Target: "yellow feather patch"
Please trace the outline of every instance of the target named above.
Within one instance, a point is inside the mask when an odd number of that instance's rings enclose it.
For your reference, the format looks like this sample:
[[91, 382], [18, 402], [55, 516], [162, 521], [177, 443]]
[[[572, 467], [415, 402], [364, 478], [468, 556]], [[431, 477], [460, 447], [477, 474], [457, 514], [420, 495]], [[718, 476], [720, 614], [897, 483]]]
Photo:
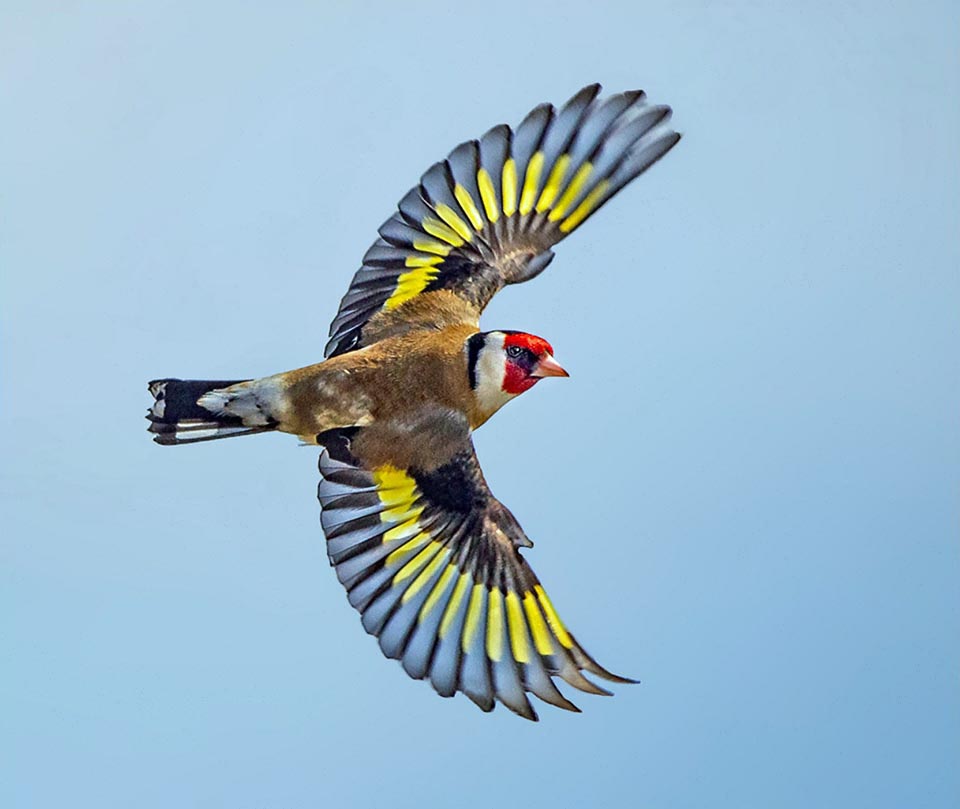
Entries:
[[405, 258], [405, 266], [409, 268], [415, 268], [430, 267], [443, 263], [444, 257], [436, 255], [412, 255]]
[[451, 228], [466, 242], [471, 241], [473, 234], [467, 224], [447, 205], [440, 203], [435, 206], [435, 210], [444, 222]]
[[411, 498], [416, 486], [415, 481], [406, 472], [388, 464], [375, 468], [371, 473], [378, 490], [378, 495], [382, 503], [393, 505]]
[[568, 233], [579, 225], [596, 207], [605, 193], [608, 187], [609, 183], [605, 180], [597, 185], [577, 207], [570, 216], [565, 219], [559, 226], [561, 232]]
[[416, 484], [413, 478], [404, 471], [390, 465], [384, 465], [374, 469], [371, 474], [377, 490], [378, 497], [382, 504], [388, 508], [380, 517], [389, 514], [389, 519], [396, 517], [401, 517], [409, 511], [418, 494]]
[[389, 567], [398, 565], [429, 541], [432, 537], [424, 532], [420, 532], [388, 555], [385, 560], [385, 565]]
[[478, 187], [481, 197], [486, 215], [489, 221], [493, 223], [497, 223], [499, 216], [499, 211], [497, 205], [496, 195], [491, 176], [487, 170], [481, 167], [478, 171], [477, 178]]
[[446, 568], [438, 581], [433, 588], [422, 606], [418, 616], [418, 623], [422, 623], [426, 619], [436, 606], [440, 599], [447, 591], [450, 582], [457, 571], [457, 565], [451, 563]]
[[418, 519], [423, 510], [422, 506], [417, 508], [410, 512], [410, 517], [387, 531], [383, 534], [382, 540], [384, 544], [412, 537], [419, 533], [420, 527]]
[[486, 646], [487, 654], [493, 661], [498, 661], [502, 658], [503, 650], [503, 610], [502, 595], [498, 587], [494, 587], [490, 590], [488, 606], [488, 617], [486, 637]]
[[483, 597], [484, 585], [479, 583], [474, 585], [468, 606], [467, 611], [462, 639], [462, 648], [464, 652], [469, 652], [476, 634], [481, 614], [481, 610]]
[[[434, 557], [409, 586], [402, 596], [402, 602], [406, 603], [418, 593], [427, 583], [442, 564], [446, 561], [450, 554], [449, 548], [445, 548]], [[395, 576], [394, 583], [399, 580]]]
[[548, 217], [549, 221], [555, 221], [563, 217], [574, 200], [580, 193], [593, 171], [593, 165], [589, 162], [585, 162], [577, 171], [574, 175], [571, 181], [557, 203], [553, 207]]
[[413, 244], [413, 249], [422, 252], [434, 254], [443, 257], [448, 256], [452, 249], [450, 245], [430, 240], [426, 240], [414, 239]]
[[515, 660], [521, 663], [527, 663], [530, 659], [530, 649], [527, 637], [523, 612], [517, 592], [511, 591], [506, 594], [505, 600], [512, 652]]
[[537, 651], [542, 655], [550, 655], [554, 654], [554, 648], [549, 630], [537, 604], [533, 593], [528, 591], [524, 594], [523, 601], [524, 608]]
[[533, 208], [538, 184], [544, 161], [544, 155], [542, 151], [537, 151], [531, 158], [527, 167], [520, 201], [519, 210], [521, 215], [527, 215]]
[[441, 544], [435, 541], [430, 541], [416, 556], [405, 564], [397, 573], [393, 579], [393, 584], [395, 585], [418, 572], [431, 558], [435, 554], [442, 548]]
[[539, 213], [549, 209], [559, 194], [561, 183], [565, 175], [570, 162], [570, 156], [565, 154], [558, 158], [550, 174], [538, 201], [535, 210]]
[[452, 229], [442, 222], [438, 220], [428, 217], [423, 220], [422, 225], [423, 229], [429, 234], [454, 247], [461, 247], [466, 241], [458, 235], [456, 231]]
[[439, 274], [439, 268], [434, 266], [424, 266], [415, 268], [400, 275], [397, 280], [397, 285], [394, 291], [384, 303], [384, 310], [392, 310], [421, 293]]
[[515, 213], [517, 208], [517, 173], [515, 160], [512, 158], [507, 159], [503, 167], [502, 174], [503, 213], [509, 217]]
[[389, 465], [384, 465], [373, 470], [372, 475], [380, 502], [387, 508], [379, 515], [382, 522], [392, 522], [399, 521], [399, 523], [385, 532], [382, 538], [383, 544], [413, 537], [420, 540], [411, 545], [409, 541], [391, 553], [387, 559], [387, 563], [396, 563], [429, 538], [426, 534], [419, 534], [420, 530], [418, 519], [423, 510], [423, 506], [414, 504], [419, 494], [415, 481], [404, 471]]
[[571, 638], [563, 625], [541, 585], [536, 585], [535, 590], [538, 600], [543, 610], [551, 629], [562, 645], [568, 648], [573, 648], [573, 642]]
[[456, 616], [469, 584], [470, 578], [467, 573], [462, 573], [458, 580], [450, 600], [446, 606], [439, 630], [439, 635], [442, 640], [447, 634]]
[[484, 220], [479, 211], [473, 198], [464, 186], [458, 183], [455, 187], [454, 195], [476, 231], [482, 229], [484, 224]]

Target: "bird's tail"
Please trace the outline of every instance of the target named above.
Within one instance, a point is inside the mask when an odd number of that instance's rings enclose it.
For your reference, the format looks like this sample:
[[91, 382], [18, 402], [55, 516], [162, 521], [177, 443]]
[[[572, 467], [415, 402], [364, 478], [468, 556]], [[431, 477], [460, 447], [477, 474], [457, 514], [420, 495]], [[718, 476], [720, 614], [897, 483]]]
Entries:
[[146, 417], [150, 423], [149, 431], [155, 433], [154, 441], [163, 445], [185, 444], [275, 430], [278, 423], [263, 412], [258, 404], [253, 381], [224, 381], [161, 379], [148, 382], [148, 389], [155, 399]]

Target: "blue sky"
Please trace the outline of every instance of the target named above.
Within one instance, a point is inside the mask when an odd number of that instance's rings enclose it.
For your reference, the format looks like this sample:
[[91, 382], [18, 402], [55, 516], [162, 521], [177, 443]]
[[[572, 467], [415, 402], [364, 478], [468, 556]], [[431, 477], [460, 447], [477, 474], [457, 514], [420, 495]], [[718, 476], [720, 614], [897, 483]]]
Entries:
[[[5, 4], [0, 14], [0, 386], [3, 534], [0, 544], [0, 751], [3, 806], [351, 806], [949, 807], [960, 804], [960, 428], [960, 235], [960, 14], [955, 4], [491, 3], [473, 10], [426, 3], [325, 7], [318, 3]], [[278, 434], [166, 450], [145, 434], [146, 380], [160, 376], [231, 378], [263, 375], [318, 361], [337, 304], [378, 226], [428, 165], [497, 122], [515, 123], [538, 101], [560, 102], [592, 80], [612, 91], [637, 87], [674, 109], [682, 144], [560, 247], [548, 273], [495, 299], [483, 324], [544, 334], [572, 379], [544, 384], [500, 412], [475, 438], [488, 480], [537, 544], [527, 555], [578, 638], [607, 667], [643, 680], [608, 699], [581, 697], [582, 716], [542, 708], [539, 725], [438, 697], [380, 656], [328, 567], [318, 521], [316, 451]]]

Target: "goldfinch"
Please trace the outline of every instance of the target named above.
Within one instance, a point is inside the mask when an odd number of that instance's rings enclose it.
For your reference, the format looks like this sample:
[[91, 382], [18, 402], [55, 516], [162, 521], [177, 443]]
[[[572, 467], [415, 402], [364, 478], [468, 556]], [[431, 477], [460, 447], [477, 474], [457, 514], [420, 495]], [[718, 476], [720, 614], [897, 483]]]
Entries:
[[158, 444], [177, 445], [269, 431], [287, 432], [322, 448], [319, 457], [321, 518], [329, 559], [368, 633], [376, 636], [386, 657], [397, 659], [412, 678], [427, 679], [442, 697], [462, 692], [486, 712], [498, 701], [525, 718], [536, 720], [529, 693], [561, 709], [578, 710], [556, 687], [556, 677], [587, 693], [609, 694], [584, 675], [633, 683], [604, 669], [582, 648], [563, 622], [520, 550], [532, 545], [511, 512], [489, 491], [470, 436], [505, 404], [546, 377], [566, 376], [547, 340], [521, 331], [479, 331], [480, 314], [499, 289], [535, 278], [553, 260], [553, 247], [676, 145], [681, 136], [667, 127], [671, 109], [647, 103], [641, 90], [599, 98], [599, 84], [579, 90], [559, 111], [547, 103], [534, 108], [514, 130], [503, 124], [455, 148], [446, 159], [431, 166], [383, 225], [340, 305], [321, 363], [259, 379], [240, 381], [154, 380], [148, 387], [155, 400], [147, 417]]

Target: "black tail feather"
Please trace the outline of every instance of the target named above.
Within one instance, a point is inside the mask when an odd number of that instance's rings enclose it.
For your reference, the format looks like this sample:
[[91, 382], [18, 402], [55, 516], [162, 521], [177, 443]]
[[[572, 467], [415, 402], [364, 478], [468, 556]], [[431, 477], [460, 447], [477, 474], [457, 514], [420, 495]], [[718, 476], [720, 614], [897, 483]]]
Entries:
[[274, 425], [246, 426], [240, 417], [215, 413], [199, 405], [198, 401], [204, 394], [231, 386], [248, 380], [182, 380], [173, 378], [154, 380], [148, 383], [148, 389], [155, 400], [147, 415], [150, 424], [149, 431], [155, 434], [154, 441], [164, 445], [173, 445], [198, 442], [268, 431], [274, 429]]

